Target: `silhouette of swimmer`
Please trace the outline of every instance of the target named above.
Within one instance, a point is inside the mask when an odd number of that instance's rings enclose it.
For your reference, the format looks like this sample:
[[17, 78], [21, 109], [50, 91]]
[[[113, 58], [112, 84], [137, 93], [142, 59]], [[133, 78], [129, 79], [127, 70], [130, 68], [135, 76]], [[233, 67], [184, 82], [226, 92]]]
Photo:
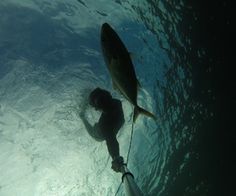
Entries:
[[97, 110], [102, 111], [99, 121], [92, 126], [87, 120], [84, 116], [84, 111], [80, 112], [80, 116], [90, 136], [91, 136], [97, 141], [106, 141], [107, 146], [109, 154], [112, 158], [112, 169], [117, 172], [120, 172], [120, 167], [124, 164], [123, 157], [120, 156], [119, 149], [119, 144], [116, 137], [117, 133], [124, 123], [124, 116], [121, 101], [114, 99], [108, 91], [98, 88], [96, 88], [90, 93], [89, 98], [89, 104]]

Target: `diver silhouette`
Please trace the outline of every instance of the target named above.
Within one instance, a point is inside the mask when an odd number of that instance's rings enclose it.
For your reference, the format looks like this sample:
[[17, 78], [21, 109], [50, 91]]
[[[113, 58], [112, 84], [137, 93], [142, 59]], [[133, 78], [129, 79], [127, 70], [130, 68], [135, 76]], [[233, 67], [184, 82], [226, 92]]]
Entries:
[[84, 116], [84, 111], [81, 111], [80, 116], [90, 136], [94, 138], [97, 141], [106, 141], [107, 148], [109, 153], [112, 158], [112, 169], [117, 172], [120, 172], [120, 168], [124, 163], [123, 157], [120, 155], [119, 148], [119, 144], [116, 137], [117, 133], [124, 123], [124, 116], [122, 108], [122, 104], [120, 100], [112, 98], [111, 94], [105, 90], [100, 88], [96, 88], [90, 93], [89, 98], [89, 104], [97, 110], [102, 112], [98, 122], [92, 126]]

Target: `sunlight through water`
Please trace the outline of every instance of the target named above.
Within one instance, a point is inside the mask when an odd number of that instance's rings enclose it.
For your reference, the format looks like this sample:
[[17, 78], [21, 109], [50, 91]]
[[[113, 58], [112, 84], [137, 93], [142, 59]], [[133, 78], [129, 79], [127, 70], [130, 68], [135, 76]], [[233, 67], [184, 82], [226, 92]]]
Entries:
[[[191, 162], [198, 157], [192, 146], [196, 139], [196, 130], [200, 119], [212, 118], [213, 114], [200, 103], [193, 100], [190, 93], [192, 86], [191, 62], [186, 57], [191, 40], [181, 34], [181, 25], [183, 21], [183, 10], [187, 9], [183, 1], [124, 0], [126, 1], [90, 0], [55, 0], [51, 1], [43, 0], [1, 0], [0, 5], [0, 137], [0, 195], [5, 196], [54, 196], [88, 196], [92, 195], [105, 196], [118, 195], [125, 195], [123, 186], [118, 190], [122, 176], [111, 169], [111, 160], [104, 142], [97, 142], [89, 136], [79, 116], [81, 109], [86, 102], [90, 91], [95, 88], [99, 87], [109, 90], [114, 97], [121, 100], [125, 116], [125, 123], [118, 135], [121, 154], [126, 159], [130, 142], [132, 119], [132, 106], [127, 100], [114, 90], [102, 55], [100, 43], [100, 26], [105, 22], [109, 23], [117, 32], [131, 53], [138, 80], [141, 85], [138, 96], [138, 104], [155, 113], [158, 119], [156, 122], [143, 116], [139, 116], [134, 126], [134, 132], [128, 166], [134, 175], [136, 182], [145, 195], [152, 196], [173, 195], [182, 191], [187, 194], [194, 192], [199, 193], [206, 188], [206, 183], [200, 179], [194, 181], [192, 177], [196, 171], [190, 169]], [[93, 124], [98, 120], [100, 113], [88, 107], [85, 114], [89, 121]], [[198, 50], [199, 58], [204, 55], [204, 51]]]

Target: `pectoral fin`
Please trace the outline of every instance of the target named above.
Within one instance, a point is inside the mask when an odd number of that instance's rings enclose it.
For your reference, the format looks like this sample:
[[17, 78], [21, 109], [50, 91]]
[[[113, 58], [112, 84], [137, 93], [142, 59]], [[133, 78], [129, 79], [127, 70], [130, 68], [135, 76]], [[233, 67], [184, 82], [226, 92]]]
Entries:
[[132, 60], [134, 59], [135, 55], [134, 53], [130, 52], [129, 51], [129, 55]]
[[118, 88], [116, 84], [115, 84], [113, 80], [112, 81], [112, 85], [114, 90], [118, 90]]
[[137, 85], [138, 89], [141, 89], [142, 87], [139, 81], [138, 80], [137, 78]]
[[[112, 58], [111, 61], [111, 68], [115, 68], [119, 66], [119, 59], [117, 58]], [[113, 71], [114, 71], [114, 70], [113, 69]]]

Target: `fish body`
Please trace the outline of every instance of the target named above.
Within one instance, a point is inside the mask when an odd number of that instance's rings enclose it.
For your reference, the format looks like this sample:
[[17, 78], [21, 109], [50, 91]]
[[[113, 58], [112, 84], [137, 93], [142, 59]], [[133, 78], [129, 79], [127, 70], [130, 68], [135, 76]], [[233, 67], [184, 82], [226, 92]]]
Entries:
[[119, 91], [130, 103], [134, 105], [134, 114], [133, 121], [135, 121], [138, 115], [141, 113], [155, 119], [155, 115], [138, 106], [137, 101], [137, 95], [138, 91], [139, 83], [137, 79], [132, 61], [129, 53], [124, 44], [116, 32], [112, 28], [108, 23], [103, 23], [101, 30], [101, 45], [104, 58], [106, 64], [112, 79], [113, 87], [114, 89]]

